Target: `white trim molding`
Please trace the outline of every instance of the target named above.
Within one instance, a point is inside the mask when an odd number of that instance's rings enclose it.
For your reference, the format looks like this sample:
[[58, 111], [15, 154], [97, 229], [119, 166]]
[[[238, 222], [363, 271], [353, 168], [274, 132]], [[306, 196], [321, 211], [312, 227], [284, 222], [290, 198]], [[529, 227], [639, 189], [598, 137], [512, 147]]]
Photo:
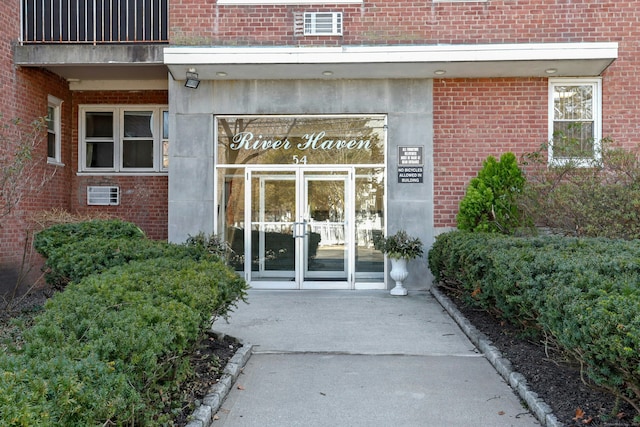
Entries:
[[618, 42], [602, 42], [598, 43], [558, 43], [446, 45], [360, 46], [320, 47], [165, 47], [164, 60], [175, 80], [182, 80], [189, 69], [195, 68], [202, 80], [229, 79], [291, 79], [334, 78], [454, 78], [493, 77], [591, 77], [600, 75], [618, 56]]

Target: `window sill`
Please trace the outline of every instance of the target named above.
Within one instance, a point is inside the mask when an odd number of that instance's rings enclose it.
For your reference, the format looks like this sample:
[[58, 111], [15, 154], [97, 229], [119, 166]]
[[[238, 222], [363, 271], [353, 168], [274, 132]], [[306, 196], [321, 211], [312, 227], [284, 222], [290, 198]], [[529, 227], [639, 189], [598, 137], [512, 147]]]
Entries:
[[601, 159], [577, 158], [557, 158], [555, 159], [550, 159], [548, 163], [548, 167], [559, 167], [572, 166], [580, 168], [590, 168], [601, 167]]
[[129, 171], [125, 172], [107, 171], [79, 171], [75, 174], [78, 176], [133, 176], [168, 176], [168, 171], [147, 171], [135, 172]]
[[61, 162], [51, 158], [48, 158], [47, 160], [47, 164], [58, 167], [64, 167], [65, 165], [65, 164]]

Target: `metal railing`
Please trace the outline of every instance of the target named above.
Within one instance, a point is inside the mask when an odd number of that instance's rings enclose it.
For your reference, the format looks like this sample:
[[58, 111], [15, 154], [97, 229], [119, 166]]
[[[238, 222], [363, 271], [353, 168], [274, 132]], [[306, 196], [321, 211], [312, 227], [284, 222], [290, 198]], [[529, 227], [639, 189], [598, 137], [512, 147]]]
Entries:
[[166, 43], [168, 39], [168, 0], [21, 0], [21, 40], [22, 44], [43, 43], [88, 43], [93, 44], [116, 43]]

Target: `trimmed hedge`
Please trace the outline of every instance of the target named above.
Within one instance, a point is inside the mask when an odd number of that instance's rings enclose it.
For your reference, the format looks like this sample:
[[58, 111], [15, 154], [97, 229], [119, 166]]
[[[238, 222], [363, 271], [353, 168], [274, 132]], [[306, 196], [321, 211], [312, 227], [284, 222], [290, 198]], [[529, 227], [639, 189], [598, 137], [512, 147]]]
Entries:
[[55, 250], [67, 244], [83, 240], [87, 238], [104, 238], [111, 239], [126, 238], [130, 240], [145, 238], [144, 232], [135, 224], [116, 219], [110, 220], [95, 220], [82, 222], [58, 224], [50, 227], [37, 233], [34, 238], [34, 246], [36, 250], [46, 258], [50, 257], [52, 250]]
[[216, 316], [225, 316], [238, 300], [246, 297], [246, 283], [220, 261], [157, 258], [145, 261], [135, 261], [86, 278], [70, 285], [47, 302], [44, 313], [36, 317], [34, 325], [24, 333], [25, 344], [22, 350], [0, 356], [0, 424], [7, 426], [77, 426], [106, 425], [110, 422], [116, 425], [160, 425], [172, 417], [161, 414], [162, 398], [170, 388], [186, 380], [188, 373], [185, 357]]
[[640, 241], [555, 237], [516, 238], [500, 235], [457, 231], [438, 236], [428, 255], [429, 266], [438, 284], [453, 288], [469, 301], [499, 315], [510, 322], [522, 325], [530, 330], [547, 333], [582, 363], [590, 379], [596, 384], [627, 400], [640, 414]]
[[0, 426], [171, 425], [173, 408], [166, 408], [165, 398], [191, 375], [187, 357], [216, 317], [225, 317], [238, 301], [246, 298], [247, 283], [202, 244], [177, 245], [148, 240], [136, 225], [116, 220], [98, 221], [57, 225], [38, 233], [35, 240], [36, 249], [47, 258], [48, 283], [67, 288], [47, 301], [44, 312], [35, 318], [32, 326], [23, 332], [23, 344], [0, 355]]
[[56, 289], [62, 289], [70, 282], [76, 282], [92, 274], [100, 273], [112, 267], [125, 264], [132, 261], [166, 257], [177, 259], [219, 259], [216, 255], [210, 253], [203, 242], [194, 242], [189, 245], [179, 245], [147, 239], [139, 228], [133, 224], [117, 220], [96, 220], [88, 222], [56, 225], [39, 233], [35, 236], [34, 246], [38, 252], [47, 258], [45, 265], [45, 281]]
[[58, 248], [49, 250], [50, 255], [45, 264], [46, 269], [45, 276], [47, 283], [60, 289], [70, 282], [76, 282], [92, 274], [100, 273], [112, 267], [125, 264], [132, 261], [166, 257], [178, 259], [218, 259], [213, 255], [207, 252], [204, 247], [180, 245], [146, 239], [134, 240], [123, 238], [88, 237], [83, 240], [66, 244]]

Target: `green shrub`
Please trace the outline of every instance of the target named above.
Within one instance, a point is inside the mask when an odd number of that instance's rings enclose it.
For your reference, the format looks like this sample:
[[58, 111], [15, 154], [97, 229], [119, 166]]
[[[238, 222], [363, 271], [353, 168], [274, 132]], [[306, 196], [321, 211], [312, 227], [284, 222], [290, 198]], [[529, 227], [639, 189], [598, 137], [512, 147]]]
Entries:
[[220, 261], [160, 258], [135, 261], [92, 275], [70, 285], [47, 302], [44, 312], [35, 318], [34, 325], [24, 333], [24, 345], [21, 351], [0, 357], [0, 425], [86, 426], [91, 425], [162, 425], [169, 415], [161, 415], [162, 396], [171, 388], [186, 380], [189, 374], [185, 357], [216, 316], [226, 316], [237, 301], [246, 298], [246, 283]]
[[116, 239], [120, 238], [135, 239], [141, 239], [145, 238], [144, 232], [134, 224], [118, 220], [93, 220], [82, 222], [58, 224], [37, 233], [34, 237], [34, 247], [40, 254], [47, 258], [50, 256], [52, 251], [71, 243], [78, 242], [87, 238], [99, 238]]
[[519, 238], [483, 233], [452, 232], [438, 236], [428, 255], [429, 266], [438, 284], [447, 287], [460, 295], [467, 301], [499, 315], [510, 322], [524, 326], [531, 333], [543, 332], [579, 360], [593, 382], [630, 402], [640, 412], [640, 241], [634, 241], [584, 238], [566, 238], [555, 236]]
[[186, 242], [185, 241], [186, 246], [194, 247], [202, 249], [210, 254], [225, 260], [229, 260], [233, 253], [232, 249], [228, 242], [216, 235], [207, 235], [201, 232], [193, 236], [189, 236]]
[[511, 234], [517, 229], [521, 227], [522, 218], [517, 205], [516, 198], [520, 193], [525, 182], [522, 172], [518, 166], [516, 156], [509, 152], [502, 155], [498, 161], [490, 155], [483, 164], [483, 168], [479, 171], [478, 176], [470, 181], [464, 197], [461, 201], [457, 220], [458, 228], [462, 230], [493, 232], [499, 232], [507, 234]]
[[63, 288], [68, 282], [77, 282], [89, 275], [99, 273], [112, 267], [125, 264], [131, 261], [157, 258], [162, 257], [196, 259], [213, 258], [203, 246], [190, 246], [173, 244], [145, 239], [132, 239], [128, 237], [121, 237], [109, 238], [98, 236], [88, 236], [82, 240], [68, 243], [48, 250], [49, 256], [45, 263], [46, 272], [45, 277], [47, 283], [57, 288]]

